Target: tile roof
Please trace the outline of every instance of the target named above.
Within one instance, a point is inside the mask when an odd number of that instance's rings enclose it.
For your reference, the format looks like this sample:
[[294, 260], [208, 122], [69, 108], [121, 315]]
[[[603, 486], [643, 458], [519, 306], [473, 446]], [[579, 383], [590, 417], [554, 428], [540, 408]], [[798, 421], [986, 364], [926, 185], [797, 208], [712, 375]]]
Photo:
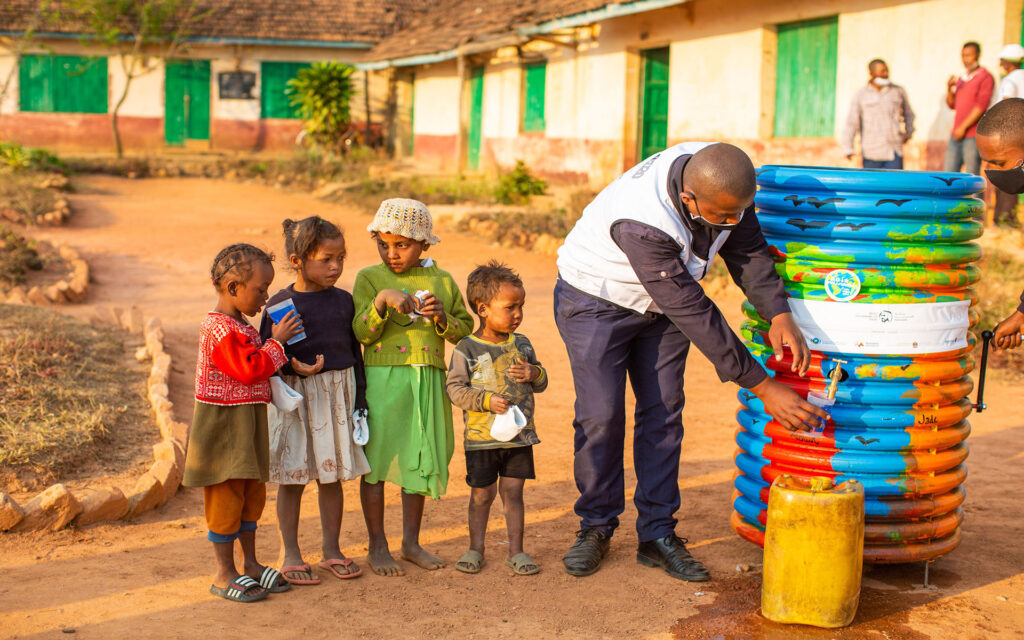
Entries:
[[[332, 43], [360, 43], [371, 45], [408, 24], [412, 18], [439, 4], [438, 0], [197, 0], [200, 11], [206, 13], [205, 17], [192, 28], [193, 38], [199, 39], [296, 41]], [[23, 30], [30, 24], [32, 16], [41, 4], [40, 0], [0, 0], [0, 31], [15, 32]], [[68, 2], [51, 2], [59, 17], [37, 30], [42, 33], [82, 34], [84, 25], [67, 10]]]
[[516, 28], [592, 11], [612, 5], [631, 5], [635, 0], [492, 0], [445, 0], [436, 7], [412, 18], [409, 25], [385, 38], [363, 57], [363, 62], [371, 62], [404, 58], [451, 50], [470, 43], [481, 42], [512, 33]]

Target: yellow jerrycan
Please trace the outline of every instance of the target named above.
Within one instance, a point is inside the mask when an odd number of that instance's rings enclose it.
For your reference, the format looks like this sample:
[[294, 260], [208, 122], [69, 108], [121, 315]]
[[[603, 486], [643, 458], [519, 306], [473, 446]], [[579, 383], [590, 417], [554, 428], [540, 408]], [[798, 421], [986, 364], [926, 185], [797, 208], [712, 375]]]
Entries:
[[774, 622], [803, 624], [829, 628], [842, 627], [852, 623], [858, 605], [862, 573], [864, 528], [864, 490], [862, 484], [853, 479], [835, 487], [829, 477], [814, 477], [807, 481], [785, 474], [774, 480], [769, 493], [764, 551], [761, 615]]

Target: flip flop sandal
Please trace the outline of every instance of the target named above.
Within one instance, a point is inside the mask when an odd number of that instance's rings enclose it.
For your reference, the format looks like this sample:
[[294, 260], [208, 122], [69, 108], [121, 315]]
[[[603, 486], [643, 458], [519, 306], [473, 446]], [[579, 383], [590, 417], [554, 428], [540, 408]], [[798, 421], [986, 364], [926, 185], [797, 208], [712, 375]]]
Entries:
[[249, 603], [264, 599], [269, 595], [268, 591], [264, 590], [256, 594], [246, 595], [252, 589], [263, 588], [254, 579], [246, 575], [241, 575], [231, 582], [227, 587], [223, 588], [211, 585], [210, 590], [211, 594], [236, 602], [245, 603]]
[[280, 572], [266, 565], [262, 571], [258, 581], [260, 586], [272, 593], [281, 593], [290, 589], [291, 585]]
[[471, 549], [464, 553], [456, 563], [455, 567], [458, 571], [469, 574], [477, 574], [481, 571], [486, 562], [482, 554], [475, 550]]
[[[317, 563], [319, 567], [330, 572], [339, 579], [350, 579], [358, 577], [363, 573], [362, 568], [356, 567], [356, 571], [352, 571], [351, 567], [354, 563], [350, 558], [342, 559], [328, 559]], [[346, 573], [341, 573], [334, 568], [338, 566], [345, 567]]]
[[[513, 570], [516, 575], [533, 575], [540, 572], [539, 566], [526, 552], [520, 552], [514, 556], [505, 560], [505, 564]], [[531, 565], [533, 569], [523, 569]]]
[[308, 573], [311, 577], [307, 579], [305, 578], [289, 578], [285, 575], [283, 575], [284, 579], [291, 584], [298, 585], [318, 585], [322, 581], [312, 571], [311, 567], [307, 562], [301, 565], [283, 566], [279, 572], [283, 574], [291, 573]]

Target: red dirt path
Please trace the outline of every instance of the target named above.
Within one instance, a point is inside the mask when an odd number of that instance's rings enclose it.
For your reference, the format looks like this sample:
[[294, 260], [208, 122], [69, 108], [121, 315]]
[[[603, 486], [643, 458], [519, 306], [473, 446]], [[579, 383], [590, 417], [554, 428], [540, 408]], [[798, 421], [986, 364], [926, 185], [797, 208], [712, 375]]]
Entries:
[[[553, 381], [538, 403], [537, 481], [527, 486], [527, 549], [544, 569], [537, 577], [513, 577], [504, 566], [503, 523], [496, 507], [488, 540], [489, 563], [480, 576], [462, 575], [451, 566], [467, 545], [465, 514], [468, 491], [461, 479], [465, 461], [457, 448], [448, 496], [428, 506], [423, 543], [449, 561], [449, 568], [431, 573], [410, 566], [404, 578], [370, 576], [343, 582], [326, 577], [320, 586], [300, 587], [247, 607], [209, 596], [212, 556], [201, 518], [201, 492], [185, 488], [165, 506], [137, 520], [51, 534], [0, 535], [0, 637], [55, 638], [68, 626], [81, 638], [193, 638], [446, 637], [469, 638], [987, 638], [1024, 636], [1024, 552], [1017, 533], [1023, 507], [1015, 495], [1024, 480], [1024, 422], [1013, 387], [999, 376], [989, 379], [989, 412], [973, 417], [963, 545], [933, 565], [934, 593], [913, 590], [922, 577], [921, 565], [867, 569], [860, 612], [853, 627], [836, 631], [774, 625], [757, 616], [760, 550], [737, 537], [729, 527], [735, 399], [735, 387], [719, 383], [709, 363], [694, 352], [687, 376], [686, 436], [680, 475], [683, 502], [678, 529], [715, 577], [707, 584], [686, 584], [635, 563], [635, 511], [630, 503], [603, 569], [591, 578], [573, 579], [561, 570], [560, 559], [578, 525], [571, 508], [577, 494], [572, 480], [571, 378], [550, 311], [555, 259], [521, 251], [492, 248], [471, 237], [448, 232], [431, 254], [461, 282], [476, 263], [494, 254], [521, 270], [529, 298], [523, 332], [531, 338]], [[197, 324], [215, 299], [208, 285], [209, 262], [220, 247], [235, 241], [252, 241], [280, 252], [280, 220], [319, 213], [347, 226], [350, 257], [340, 286], [350, 286], [357, 269], [378, 259], [363, 229], [370, 215], [261, 186], [197, 180], [126, 180], [98, 176], [83, 181], [83, 194], [71, 197], [76, 213], [67, 227], [42, 234], [80, 248], [90, 262], [96, 282], [88, 303], [69, 312], [88, 316], [93, 305], [136, 306], [163, 317], [174, 362], [172, 393], [178, 418], [189, 421]], [[366, 547], [355, 482], [345, 485], [344, 551], [362, 562]], [[314, 494], [306, 494], [300, 537], [309, 560], [319, 560], [319, 531]], [[278, 551], [273, 502], [269, 503], [257, 539], [262, 560], [273, 563]], [[739, 294], [730, 290], [717, 298], [732, 321], [738, 321]], [[387, 520], [388, 532], [399, 534], [397, 495], [392, 489]], [[279, 272], [275, 288], [291, 281], [287, 272]], [[737, 572], [738, 565], [752, 565], [753, 572]], [[627, 493], [635, 485], [627, 471]]]

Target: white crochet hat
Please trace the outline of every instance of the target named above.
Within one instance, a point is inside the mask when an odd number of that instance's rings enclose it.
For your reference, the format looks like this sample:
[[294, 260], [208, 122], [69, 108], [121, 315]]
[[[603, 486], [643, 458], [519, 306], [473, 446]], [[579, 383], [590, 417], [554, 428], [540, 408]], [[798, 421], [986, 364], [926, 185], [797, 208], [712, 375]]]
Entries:
[[395, 234], [416, 240], [423, 241], [430, 245], [438, 244], [441, 240], [432, 232], [432, 218], [428, 208], [425, 204], [417, 200], [402, 198], [390, 198], [382, 202], [371, 224], [367, 226], [367, 231], [372, 232]]

